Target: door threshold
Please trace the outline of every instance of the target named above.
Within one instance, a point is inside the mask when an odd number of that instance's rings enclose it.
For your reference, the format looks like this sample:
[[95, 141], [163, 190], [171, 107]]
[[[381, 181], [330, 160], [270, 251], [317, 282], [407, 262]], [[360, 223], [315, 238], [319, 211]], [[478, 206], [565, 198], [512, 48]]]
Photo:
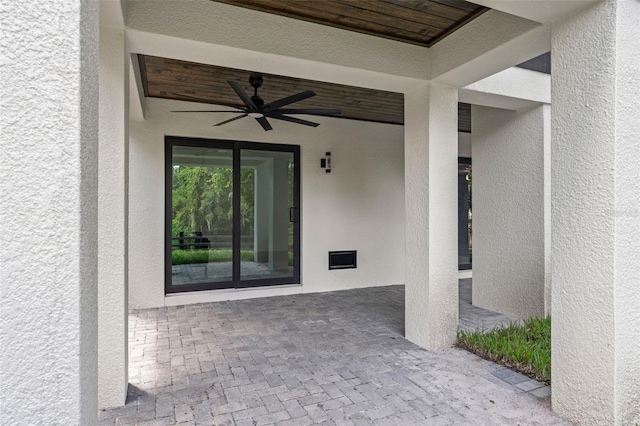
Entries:
[[200, 303], [219, 302], [224, 301], [248, 299], [266, 297], [302, 294], [302, 284], [283, 284], [278, 285], [258, 287], [234, 288], [185, 292], [166, 294], [164, 300], [164, 306], [175, 306]]

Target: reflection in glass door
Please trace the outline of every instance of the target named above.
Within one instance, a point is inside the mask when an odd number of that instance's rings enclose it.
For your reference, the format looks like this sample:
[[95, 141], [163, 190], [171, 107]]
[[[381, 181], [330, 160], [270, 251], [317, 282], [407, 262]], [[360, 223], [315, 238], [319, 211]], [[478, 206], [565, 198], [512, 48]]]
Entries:
[[299, 146], [166, 137], [166, 172], [165, 289], [167, 293], [211, 289], [299, 283]]
[[240, 187], [241, 198], [240, 215], [241, 245], [244, 249], [241, 253], [240, 274], [240, 281], [263, 279], [293, 278], [294, 260], [294, 205], [293, 201], [294, 157], [292, 152], [248, 150], [242, 149], [240, 153], [242, 176]]
[[216, 149], [188, 146], [174, 146], [172, 150], [171, 221], [171, 282], [173, 286], [190, 287], [205, 283], [231, 282], [233, 278], [233, 249], [232, 245], [233, 223], [233, 151], [229, 149]]

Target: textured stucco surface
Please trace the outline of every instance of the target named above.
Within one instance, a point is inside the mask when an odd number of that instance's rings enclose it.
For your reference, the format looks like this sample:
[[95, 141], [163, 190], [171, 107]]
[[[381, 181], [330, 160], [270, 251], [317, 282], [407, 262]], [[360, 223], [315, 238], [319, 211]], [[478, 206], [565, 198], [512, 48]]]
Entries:
[[[515, 65], [549, 51], [549, 29], [540, 24], [495, 10], [489, 10], [431, 47], [431, 65], [430, 78], [440, 83], [461, 87], [483, 79]], [[500, 31], [494, 30], [500, 27]]]
[[[194, 104], [148, 99], [149, 109], [146, 122], [130, 122], [130, 139], [129, 299], [131, 308], [155, 307], [167, 304], [188, 303], [297, 292], [313, 292], [404, 283], [404, 206], [403, 127], [399, 126], [331, 118], [313, 117], [321, 126], [314, 128], [274, 121], [274, 130], [266, 132], [250, 119], [244, 119], [219, 127], [212, 127], [212, 123], [226, 119], [222, 114], [173, 114], [167, 111], [193, 108]], [[171, 135], [295, 144], [301, 145], [302, 194], [301, 249], [302, 287], [236, 291], [202, 292], [189, 296], [164, 296], [164, 134]], [[327, 270], [327, 251], [358, 249], [358, 268], [350, 270]], [[328, 175], [320, 166], [320, 160], [326, 151], [332, 152], [332, 172]]]
[[126, 297], [127, 269], [127, 245], [126, 236], [127, 206], [128, 116], [128, 74], [129, 66], [126, 54], [124, 29], [100, 26], [100, 71], [99, 180], [98, 276], [99, 320], [99, 408], [115, 407], [125, 403], [127, 388], [127, 334], [128, 314]]
[[526, 318], [544, 315], [544, 192], [544, 126], [542, 106], [518, 112], [473, 105], [472, 110], [473, 196], [473, 305], [506, 314], [514, 318]]
[[544, 242], [545, 264], [544, 268], [545, 274], [545, 288], [544, 292], [545, 308], [545, 316], [551, 315], [552, 285], [551, 248], [551, 105], [543, 105], [544, 127], [544, 221]]
[[615, 189], [616, 193], [615, 212], [616, 239], [615, 246], [615, 277], [616, 323], [615, 328], [616, 338], [616, 421], [622, 424], [640, 424], [640, 418], [640, 182], [637, 178], [640, 171], [640, 117], [638, 110], [640, 95], [640, 28], [637, 23], [640, 16], [640, 2], [627, 0], [618, 3], [616, 53], [616, 132]]
[[[464, 64], [470, 60], [475, 58], [483, 53], [509, 41], [537, 27], [537, 23], [498, 11], [492, 10], [486, 12], [482, 15], [436, 44], [431, 49], [432, 53], [431, 78], [435, 77]], [[501, 27], [499, 32], [491, 30], [497, 26]], [[453, 48], [456, 54], [451, 54]]]
[[49, 425], [94, 424], [97, 416], [97, 239], [98, 43], [98, 10], [95, 1], [67, 1], [19, 2], [3, 1], [1, 7], [2, 35], [0, 39], [2, 79], [0, 90], [2, 125], [1, 134], [0, 179], [0, 282], [1, 290], [0, 313], [0, 423], [8, 425]]
[[557, 23], [553, 28], [552, 119], [551, 201], [552, 205], [552, 373], [554, 380], [552, 403], [557, 412], [571, 420], [585, 424], [633, 424], [639, 422], [640, 368], [638, 344], [638, 308], [640, 304], [638, 286], [639, 259], [638, 254], [638, 183], [636, 178], [639, 166], [637, 103], [640, 95], [638, 83], [638, 3], [633, 1], [599, 3], [580, 14]]
[[459, 101], [472, 104], [504, 109], [517, 110], [534, 107], [543, 103], [550, 104], [550, 75], [516, 67], [512, 67], [469, 85], [459, 90]]
[[452, 344], [455, 340], [458, 316], [457, 260], [458, 256], [457, 235], [457, 89], [434, 83], [429, 83], [405, 94], [405, 150], [406, 276], [405, 286], [406, 296], [405, 314], [406, 338], [424, 348], [435, 349]]

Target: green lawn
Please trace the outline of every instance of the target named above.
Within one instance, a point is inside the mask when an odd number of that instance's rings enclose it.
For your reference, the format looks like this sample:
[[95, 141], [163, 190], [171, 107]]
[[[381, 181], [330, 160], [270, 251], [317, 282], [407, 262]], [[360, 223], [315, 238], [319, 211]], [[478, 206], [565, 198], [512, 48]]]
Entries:
[[[178, 250], [172, 250], [172, 264], [175, 265], [202, 263], [231, 262], [232, 258], [232, 250], [228, 249], [191, 250]], [[250, 250], [241, 250], [241, 261], [254, 261], [254, 252]], [[289, 266], [293, 266], [293, 253], [289, 251]]]
[[474, 353], [484, 358], [498, 363], [527, 375], [541, 382], [549, 384], [551, 380], [551, 320], [549, 316], [545, 318], [531, 318], [524, 321], [522, 325], [513, 323], [506, 327], [500, 328], [487, 332], [469, 332], [459, 331], [457, 345]]

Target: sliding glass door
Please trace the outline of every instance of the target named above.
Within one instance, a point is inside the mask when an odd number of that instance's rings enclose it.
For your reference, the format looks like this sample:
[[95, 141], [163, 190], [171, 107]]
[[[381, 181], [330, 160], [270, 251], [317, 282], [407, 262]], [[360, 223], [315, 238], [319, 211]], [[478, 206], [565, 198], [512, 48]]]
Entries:
[[201, 290], [299, 283], [299, 147], [295, 146], [171, 137], [166, 137], [166, 173], [165, 288], [167, 293]]

